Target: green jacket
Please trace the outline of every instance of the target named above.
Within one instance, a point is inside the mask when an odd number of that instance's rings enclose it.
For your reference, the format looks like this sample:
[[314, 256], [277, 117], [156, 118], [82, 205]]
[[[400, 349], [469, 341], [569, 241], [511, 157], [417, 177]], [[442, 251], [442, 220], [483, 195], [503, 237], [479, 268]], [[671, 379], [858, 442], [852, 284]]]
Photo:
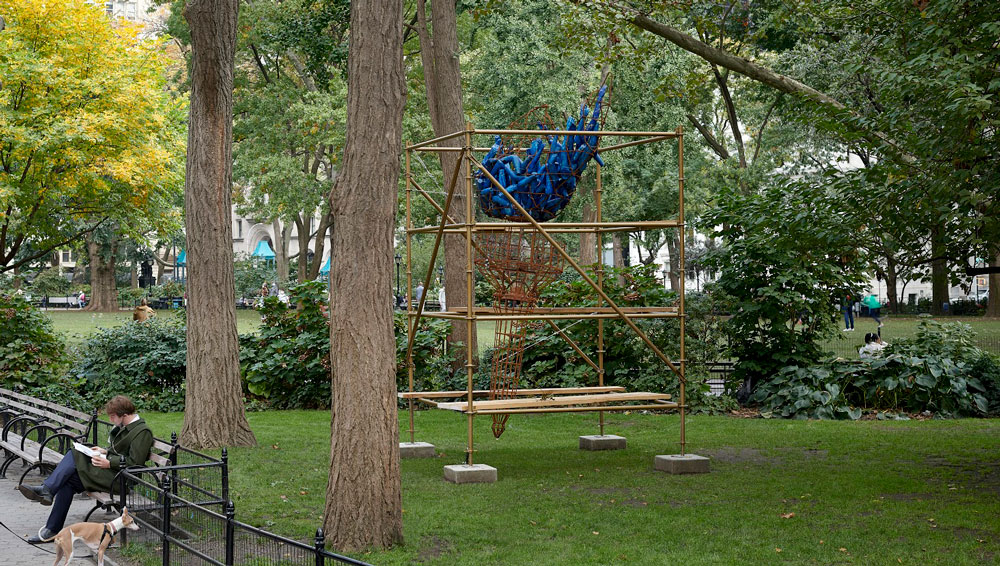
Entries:
[[75, 466], [86, 491], [95, 491], [108, 492], [112, 491], [114, 479], [121, 469], [136, 466], [144, 466], [149, 457], [150, 451], [153, 444], [153, 433], [141, 417], [123, 428], [115, 427], [111, 430], [107, 457], [110, 462], [110, 469], [98, 468], [92, 465], [90, 457], [78, 451], [73, 451]]

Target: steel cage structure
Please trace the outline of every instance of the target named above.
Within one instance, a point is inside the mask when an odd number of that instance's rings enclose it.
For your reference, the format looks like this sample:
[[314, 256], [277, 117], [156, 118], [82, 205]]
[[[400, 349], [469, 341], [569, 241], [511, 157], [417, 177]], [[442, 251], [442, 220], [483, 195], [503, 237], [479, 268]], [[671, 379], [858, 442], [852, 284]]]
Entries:
[[[470, 123], [464, 130], [405, 146], [405, 216], [406, 276], [408, 392], [397, 394], [407, 400], [409, 415], [409, 441], [414, 442], [414, 400], [467, 414], [466, 464], [472, 465], [474, 449], [473, 420], [476, 415], [555, 412], [599, 412], [599, 434], [604, 435], [604, 411], [677, 409], [680, 416], [680, 454], [685, 454], [685, 386], [684, 199], [683, 129], [672, 132], [644, 131], [598, 131], [586, 133], [617, 144], [598, 146], [595, 153], [601, 154], [643, 144], [675, 141], [677, 145], [678, 181], [678, 216], [672, 219], [654, 221], [610, 222], [603, 221], [601, 167], [596, 161], [590, 165], [596, 168], [595, 220], [591, 222], [536, 222], [479, 161], [491, 148], [473, 144], [479, 136], [566, 136], [580, 133], [576, 131], [475, 129]], [[465, 347], [466, 391], [414, 392], [413, 344], [421, 317], [465, 321], [467, 337], [475, 331], [477, 321], [542, 320], [551, 326], [597, 374], [597, 387], [522, 390], [519, 394], [538, 398], [514, 399], [504, 402], [474, 400], [488, 391], [474, 390], [473, 349]], [[496, 313], [492, 308], [475, 306], [475, 253], [480, 253], [475, 236], [479, 233], [533, 230], [543, 237], [601, 298], [598, 307], [542, 307], [518, 314]], [[602, 253], [605, 234], [624, 231], [640, 231], [677, 228], [679, 235], [679, 297], [676, 307], [621, 307], [604, 292], [605, 272]], [[624, 393], [624, 387], [604, 386], [604, 321], [611, 319], [622, 320], [679, 379], [679, 401], [669, 402], [670, 394]], [[439, 312], [424, 311], [437, 257], [446, 234], [463, 236], [466, 258], [466, 306]], [[443, 172], [447, 194], [443, 205], [418, 183], [411, 168], [413, 154], [450, 152], [459, 155], [454, 170]], [[473, 176], [477, 171], [508, 199], [526, 221], [477, 221], [474, 208], [477, 194]], [[642, 318], [679, 318], [679, 360], [671, 360], [633, 321]], [[595, 233], [599, 261], [593, 279], [552, 235], [559, 233], [589, 233]], [[596, 361], [555, 325], [555, 320], [597, 319]], [[413, 299], [413, 237], [420, 234], [436, 235], [426, 274], [422, 280], [425, 290], [415, 306]], [[436, 225], [414, 226], [413, 213], [414, 198], [424, 198], [435, 210], [441, 221]], [[452, 203], [459, 192], [464, 195], [464, 222], [451, 218]], [[438, 402], [450, 398], [465, 398], [458, 402]]]

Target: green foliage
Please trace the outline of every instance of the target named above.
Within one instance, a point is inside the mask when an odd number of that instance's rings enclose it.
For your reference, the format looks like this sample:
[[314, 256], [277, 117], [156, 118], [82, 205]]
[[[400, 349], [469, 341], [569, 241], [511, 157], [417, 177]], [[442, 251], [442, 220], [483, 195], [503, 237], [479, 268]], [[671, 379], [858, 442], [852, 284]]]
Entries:
[[79, 350], [79, 357], [69, 372], [70, 378], [82, 382], [86, 388], [87, 395], [98, 404], [118, 394], [128, 394], [140, 410], [169, 411], [183, 410], [185, 398], [186, 348], [186, 330], [180, 319], [157, 317], [141, 323], [131, 322], [118, 326], [100, 329], [84, 342]]
[[0, 292], [0, 381], [3, 387], [20, 390], [43, 386], [58, 380], [65, 368], [65, 347], [60, 337], [54, 332], [51, 320], [25, 300], [22, 294], [16, 293]]
[[[451, 369], [456, 350], [448, 349], [447, 338], [452, 325], [447, 321], [438, 319], [422, 318], [414, 339], [413, 352], [414, 376], [413, 374], [414, 391], [463, 390], [467, 388], [465, 371], [456, 372]], [[409, 376], [406, 360], [408, 342], [407, 321], [408, 316], [404, 313], [395, 313], [394, 320], [396, 347], [396, 378], [398, 391], [409, 391]]]
[[272, 296], [265, 298], [261, 308], [262, 322], [257, 335], [241, 337], [241, 364], [247, 389], [251, 395], [265, 398], [275, 408], [328, 408], [331, 401], [330, 334], [326, 284], [322, 282], [312, 281], [289, 288], [289, 305]]
[[886, 348], [880, 357], [853, 361], [835, 360], [810, 366], [789, 366], [782, 369], [771, 379], [759, 386], [750, 400], [761, 404], [762, 411], [777, 416], [796, 418], [859, 418], [864, 410], [887, 411], [892, 413], [932, 411], [942, 416], [980, 416], [997, 409], [996, 401], [1000, 396], [1000, 367], [995, 358], [973, 346], [971, 329], [963, 323], [942, 324], [924, 320], [916, 338], [902, 340]]
[[234, 280], [236, 297], [253, 298], [259, 296], [262, 285], [271, 283], [277, 280], [277, 274], [274, 262], [268, 262], [248, 257], [245, 253], [236, 257], [234, 265]]
[[31, 285], [30, 290], [32, 294], [39, 297], [44, 296], [53, 296], [64, 295], [68, 293], [70, 289], [70, 282], [64, 277], [60, 275], [58, 267], [52, 267], [43, 271], [34, 278]]
[[705, 263], [719, 272], [719, 280], [712, 286], [733, 316], [724, 325], [730, 340], [730, 357], [736, 360], [734, 381], [749, 384], [750, 389], [774, 375], [784, 366], [809, 366], [824, 355], [819, 343], [834, 332], [830, 321], [837, 316], [836, 299], [846, 293], [857, 295], [863, 276], [861, 259], [857, 253], [852, 224], [862, 221], [842, 208], [841, 200], [822, 187], [804, 183], [776, 183], [753, 195], [727, 194], [707, 216], [705, 226], [722, 226], [727, 245], [708, 254]]
[[[258, 334], [241, 336], [241, 364], [247, 389], [251, 395], [277, 408], [328, 408], [331, 397], [330, 349], [326, 283], [313, 281], [291, 287], [289, 291], [290, 304], [283, 303], [274, 297], [266, 297], [261, 310], [263, 320]], [[465, 387], [455, 382], [450, 365], [453, 360], [453, 353], [445, 350], [445, 341], [450, 329], [450, 323], [424, 318], [416, 336], [413, 353], [415, 390], [433, 390]], [[397, 313], [395, 319], [397, 386], [400, 391], [408, 390], [408, 374], [405, 361], [407, 344], [406, 315]]]
[[[604, 324], [604, 348], [605, 385], [623, 386], [630, 390], [679, 393], [679, 382], [676, 376], [655, 354], [637, 334], [622, 321], [608, 319]], [[522, 388], [597, 386], [596, 371], [548, 325], [534, 324], [527, 329], [521, 381]], [[727, 408], [729, 400], [709, 399], [704, 366], [697, 363], [718, 360], [719, 322], [710, 314], [714, 307], [711, 296], [698, 294], [687, 305], [697, 315], [688, 319], [686, 349], [688, 361], [688, 399], [691, 405], [709, 410]], [[677, 295], [666, 289], [656, 277], [656, 265], [605, 269], [604, 291], [620, 306], [676, 306]], [[597, 306], [600, 298], [585, 281], [576, 274], [567, 272], [543, 292], [543, 306]], [[676, 364], [679, 357], [679, 323], [677, 319], [635, 319], [636, 325]], [[564, 326], [563, 331], [586, 352], [597, 352], [598, 321], [580, 320]], [[483, 355], [480, 372], [488, 377], [494, 350]], [[596, 363], [597, 354], [589, 353], [589, 357]]]

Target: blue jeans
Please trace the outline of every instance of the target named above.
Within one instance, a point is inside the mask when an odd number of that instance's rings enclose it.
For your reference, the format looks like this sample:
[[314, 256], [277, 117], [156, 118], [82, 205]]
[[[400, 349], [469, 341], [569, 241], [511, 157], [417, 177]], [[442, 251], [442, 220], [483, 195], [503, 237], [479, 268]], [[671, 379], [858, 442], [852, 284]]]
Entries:
[[45, 527], [53, 532], [58, 532], [62, 529], [71, 504], [75, 494], [83, 492], [84, 487], [75, 467], [72, 449], [60, 462], [52, 473], [42, 484], [53, 494], [53, 504]]
[[871, 309], [870, 313], [872, 317], [876, 323], [881, 324], [880, 308], [873, 308], [875, 309]]
[[847, 307], [842, 307], [843, 314], [845, 322], [845, 328], [849, 329], [853, 329], [854, 327], [853, 309], [849, 306]]

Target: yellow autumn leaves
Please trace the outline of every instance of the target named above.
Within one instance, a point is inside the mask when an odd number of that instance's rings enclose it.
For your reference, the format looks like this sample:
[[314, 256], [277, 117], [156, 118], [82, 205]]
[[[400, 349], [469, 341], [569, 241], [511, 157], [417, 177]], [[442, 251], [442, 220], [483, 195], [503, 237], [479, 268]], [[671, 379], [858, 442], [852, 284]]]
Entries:
[[165, 87], [167, 61], [160, 41], [143, 37], [141, 27], [110, 19], [103, 11], [103, 3], [90, 4], [82, 0], [0, 0], [0, 13], [7, 23], [0, 39], [0, 202], [25, 216], [33, 207], [59, 206], [67, 214], [89, 214], [96, 210], [114, 216], [151, 216], [183, 187], [182, 167], [184, 147], [183, 117], [186, 113], [183, 101], [171, 100]]

